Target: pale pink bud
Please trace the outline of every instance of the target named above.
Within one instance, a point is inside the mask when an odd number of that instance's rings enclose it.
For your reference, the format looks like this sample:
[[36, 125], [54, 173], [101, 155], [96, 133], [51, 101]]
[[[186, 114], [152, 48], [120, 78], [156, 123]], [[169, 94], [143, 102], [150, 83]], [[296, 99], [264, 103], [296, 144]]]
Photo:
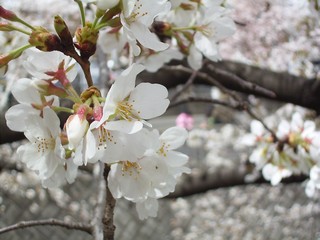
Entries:
[[88, 129], [89, 125], [89, 124], [85, 117], [81, 117], [79, 114], [75, 114], [68, 117], [66, 124], [66, 130], [69, 143], [69, 148], [71, 149], [75, 149], [79, 144], [86, 133]]

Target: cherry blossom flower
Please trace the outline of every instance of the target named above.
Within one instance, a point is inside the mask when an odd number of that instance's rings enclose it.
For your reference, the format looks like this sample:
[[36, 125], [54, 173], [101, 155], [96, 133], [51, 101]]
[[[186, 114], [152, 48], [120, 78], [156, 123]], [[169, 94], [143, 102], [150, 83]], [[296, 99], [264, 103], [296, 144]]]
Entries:
[[128, 143], [138, 144], [137, 139], [144, 149], [143, 155], [131, 152], [136, 148], [129, 144], [126, 150], [130, 152], [127, 157], [111, 165], [111, 169], [108, 178], [108, 182], [110, 190], [115, 198], [123, 197], [133, 202], [140, 203], [150, 198], [159, 198], [167, 195], [174, 190], [178, 176], [184, 173], [190, 172], [190, 169], [184, 166], [188, 160], [187, 156], [174, 150], [182, 145], [185, 141], [187, 137], [187, 132], [184, 128], [175, 127], [167, 129], [161, 136], [157, 131], [151, 131], [144, 129], [137, 133], [130, 135], [131, 139]]
[[57, 72], [61, 62], [64, 61], [64, 67], [66, 71], [66, 76], [71, 83], [75, 78], [78, 70], [75, 66], [75, 60], [67, 56], [62, 53], [57, 51], [49, 52], [43, 52], [37, 49], [33, 48], [26, 51], [26, 60], [24, 64], [25, 69], [35, 78], [45, 80], [52, 79], [52, 76], [45, 73], [50, 72]]
[[5, 115], [7, 125], [11, 130], [21, 132], [23, 132], [28, 129], [27, 120], [30, 116], [36, 115], [40, 115], [43, 107], [48, 104], [55, 106], [59, 105], [59, 100], [55, 97], [47, 97], [44, 103], [39, 93], [33, 84], [33, 80], [26, 78], [22, 78], [24, 79], [19, 79], [12, 89], [12, 93], [15, 98], [20, 104], [15, 105], [10, 108]]
[[47, 179], [51, 177], [54, 173], [57, 167], [64, 160], [65, 151], [61, 144], [60, 135], [60, 121], [57, 115], [50, 108], [46, 107], [43, 111], [43, 119], [39, 116], [34, 115], [26, 120], [26, 124], [28, 127], [25, 133], [26, 138], [31, 142], [27, 144], [20, 146], [17, 151], [18, 155], [27, 166], [29, 169], [36, 171], [41, 179]]
[[134, 55], [137, 56], [140, 54], [141, 50], [137, 45], [137, 41], [142, 45], [147, 48], [151, 49], [155, 51], [162, 51], [168, 48], [169, 45], [161, 42], [155, 34], [150, 32], [149, 28], [153, 22], [155, 17], [161, 13], [164, 13], [169, 11], [172, 5], [166, 0], [151, 1], [147, 0], [122, 0], [123, 7], [123, 11], [120, 16], [122, 24], [124, 28], [124, 33], [127, 37], [129, 43], [133, 50]]
[[135, 83], [136, 75], [141, 72], [144, 68], [141, 64], [134, 64], [120, 74], [110, 89], [106, 98], [105, 104], [103, 108], [103, 114], [102, 118], [99, 122], [99, 125], [104, 124], [104, 127], [108, 130], [115, 130], [127, 133], [134, 133], [142, 129], [143, 123], [148, 124], [142, 119], [150, 119], [162, 115], [169, 105], [168, 92], [164, 86], [157, 84], [141, 83], [135, 87]]
[[288, 170], [288, 169], [273, 165], [274, 164], [268, 164], [263, 167], [262, 172], [263, 175], [266, 180], [270, 180], [272, 185], [274, 186], [280, 183], [283, 177], [284, 178], [288, 177], [292, 175], [292, 172]]
[[196, 51], [201, 52], [204, 56], [213, 61], [217, 61], [221, 58], [218, 52], [217, 42], [218, 42], [232, 35], [235, 31], [235, 25], [232, 19], [226, 16], [221, 16], [219, 12], [213, 13], [211, 9], [206, 12], [204, 17], [200, 19], [198, 23], [196, 28], [197, 30], [194, 36], [194, 42], [195, 48], [192, 48], [189, 54], [194, 55], [188, 58], [188, 61], [191, 67], [195, 69], [199, 69], [199, 65], [196, 65], [194, 59], [198, 59], [202, 58]]

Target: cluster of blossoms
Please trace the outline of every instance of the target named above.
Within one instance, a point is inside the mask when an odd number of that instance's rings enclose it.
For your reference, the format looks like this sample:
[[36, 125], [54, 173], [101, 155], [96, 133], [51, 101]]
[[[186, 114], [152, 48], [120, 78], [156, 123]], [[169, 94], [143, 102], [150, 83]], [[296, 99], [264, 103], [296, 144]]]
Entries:
[[[115, 198], [123, 197], [136, 203], [139, 217], [143, 219], [149, 216], [156, 216], [157, 210], [157, 204], [156, 199], [167, 195], [174, 190], [178, 176], [190, 170], [183, 165], [189, 160], [187, 156], [174, 150], [183, 145], [187, 137], [187, 131], [183, 128], [176, 127], [170, 128], [161, 134], [156, 130], [152, 130], [150, 125], [146, 120], [162, 115], [165, 111], [169, 104], [167, 89], [160, 84], [141, 83], [135, 87], [136, 75], [144, 69], [143, 65], [133, 64], [118, 77], [105, 98], [101, 97], [99, 91], [92, 86], [79, 97], [70, 84], [75, 77], [74, 61], [58, 52], [46, 53], [35, 51], [27, 51], [29, 61], [24, 65], [33, 78], [18, 79], [12, 93], [19, 103], [8, 110], [6, 114], [7, 124], [11, 130], [23, 132], [30, 143], [21, 146], [17, 149], [18, 154], [27, 167], [36, 172], [45, 187], [58, 187], [67, 182], [72, 183], [76, 178], [78, 166], [100, 161], [107, 164], [111, 167], [108, 177], [108, 187]], [[59, 100], [57, 96], [71, 99], [75, 101], [72, 109], [59, 106]], [[60, 121], [56, 113], [61, 111], [71, 113], [61, 131]], [[60, 81], [61, 87], [54, 83]]]
[[313, 196], [319, 188], [320, 145], [320, 132], [316, 131], [315, 124], [313, 121], [308, 120], [304, 121], [300, 113], [294, 113], [290, 122], [286, 120], [282, 120], [275, 131], [275, 136], [264, 128], [261, 122], [255, 120], [251, 122], [251, 133], [244, 136], [241, 140], [243, 144], [256, 147], [249, 158], [250, 162], [255, 164], [258, 169], [262, 169], [262, 174], [266, 180], [270, 180], [272, 185], [278, 185], [282, 179], [294, 175], [310, 175], [310, 180], [307, 185], [306, 192], [309, 197]]
[[[232, 19], [228, 16], [229, 12], [226, 8], [222, 6], [222, 0], [173, 0], [169, 1], [163, 0], [153, 1], [145, 0], [127, 1], [132, 4], [123, 4], [123, 10], [120, 14], [120, 21], [118, 26], [108, 26], [103, 33], [103, 37], [99, 39], [102, 48], [104, 52], [113, 56], [119, 56], [126, 48], [128, 43], [131, 47], [137, 62], [143, 63], [148, 71], [155, 72], [166, 63], [173, 59], [181, 59], [186, 55], [189, 65], [194, 69], [199, 69], [202, 65], [203, 56], [213, 61], [219, 60], [220, 56], [218, 50], [218, 42], [232, 35], [235, 31], [235, 25]], [[165, 42], [161, 42], [155, 33], [150, 32], [149, 27], [152, 27]], [[156, 21], [152, 22], [156, 16]]]
[[[156, 215], [158, 207], [157, 200], [173, 192], [179, 176], [191, 170], [185, 166], [189, 157], [175, 150], [183, 145], [189, 133], [182, 127], [171, 127], [161, 134], [146, 121], [164, 114], [169, 105], [168, 92], [164, 86], [158, 84], [142, 83], [136, 85], [136, 76], [145, 69], [154, 71], [173, 58], [180, 59], [186, 56], [191, 67], [197, 69], [201, 68], [203, 55], [216, 62], [219, 58], [217, 43], [235, 31], [234, 22], [227, 16], [228, 11], [222, 5], [222, 1], [190, 0], [177, 1], [159, 0], [155, 1], [145, 0], [84, 1], [76, 0], [81, 11], [82, 25], [72, 35], [61, 16], [55, 16], [54, 21], [55, 34], [42, 27], [30, 25], [14, 13], [0, 6], [0, 16], [9, 21], [0, 25], [2, 31], [16, 31], [28, 35], [28, 44], [0, 56], [0, 69], [6, 71], [9, 62], [21, 56], [26, 59], [24, 66], [31, 77], [16, 80], [12, 88], [12, 94], [19, 103], [8, 110], [5, 116], [10, 129], [24, 133], [29, 142], [18, 149], [18, 155], [28, 168], [36, 172], [44, 187], [51, 188], [74, 182], [79, 166], [103, 162], [110, 170], [108, 176], [108, 186], [114, 198], [124, 198], [135, 203], [140, 219]], [[129, 59], [126, 68], [115, 80], [106, 96], [102, 96], [100, 90], [94, 86], [90, 71], [90, 58], [96, 51], [98, 43], [111, 57], [123, 55]], [[78, 71], [81, 66], [89, 87], [80, 94], [71, 86]], [[89, 4], [93, 7], [95, 15], [92, 22], [86, 20], [84, 4]], [[60, 99], [66, 99], [72, 102], [72, 107], [60, 106]], [[61, 112], [70, 114], [65, 122], [61, 122], [58, 116]], [[25, 29], [18, 27], [15, 23], [24, 25]], [[181, 21], [187, 15], [187, 21]]]

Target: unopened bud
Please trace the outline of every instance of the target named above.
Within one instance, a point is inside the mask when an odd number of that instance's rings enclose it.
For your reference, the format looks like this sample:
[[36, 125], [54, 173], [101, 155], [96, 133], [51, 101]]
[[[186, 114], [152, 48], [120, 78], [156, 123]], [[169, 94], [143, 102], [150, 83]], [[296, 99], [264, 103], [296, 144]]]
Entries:
[[20, 57], [24, 50], [25, 50], [30, 47], [30, 45], [26, 45], [26, 46], [21, 47], [10, 52], [9, 53], [0, 55], [0, 68], [1, 68], [7, 65], [10, 61], [19, 57]]
[[0, 31], [10, 31], [15, 30], [12, 28], [12, 24], [8, 23], [6, 23], [2, 22], [1, 24], [0, 22]]
[[0, 8], [0, 17], [6, 19], [10, 21], [18, 21], [20, 20], [15, 13], [2, 7], [1, 5]]
[[39, 49], [39, 50], [47, 52], [57, 50], [61, 50], [61, 42], [58, 36], [52, 33], [51, 33], [46, 29], [42, 27], [36, 27], [34, 31], [32, 31], [32, 32], [29, 39], [29, 43]]
[[77, 43], [76, 47], [80, 50], [81, 56], [87, 59], [88, 59], [95, 53], [96, 49], [97, 40], [98, 40], [99, 31], [91, 27], [91, 24], [87, 23], [85, 27], [81, 28], [78, 28], [75, 35], [76, 35]]
[[61, 44], [65, 47], [66, 50], [71, 49], [73, 49], [73, 39], [68, 27], [63, 19], [59, 16], [55, 16], [54, 21], [54, 26], [57, 33], [61, 40]]
[[86, 118], [86, 108], [88, 108], [84, 105], [81, 105], [78, 110], [77, 114], [74, 114], [70, 116], [67, 120], [66, 125], [66, 131], [69, 143], [69, 148], [71, 149], [75, 149], [80, 143], [87, 131], [89, 127], [89, 123]]
[[117, 4], [118, 6], [119, 0], [97, 0], [97, 7], [102, 10], [105, 10], [110, 9], [116, 6]]
[[153, 27], [156, 33], [167, 35], [171, 35], [171, 31], [172, 27], [171, 24], [170, 24], [166, 22], [159, 21], [155, 21], [153, 24]]

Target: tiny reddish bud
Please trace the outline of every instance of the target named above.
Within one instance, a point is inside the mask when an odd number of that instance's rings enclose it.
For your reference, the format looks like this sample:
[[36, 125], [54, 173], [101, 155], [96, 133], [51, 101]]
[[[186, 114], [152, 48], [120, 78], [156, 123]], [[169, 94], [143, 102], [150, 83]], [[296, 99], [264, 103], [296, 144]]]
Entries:
[[1, 6], [0, 7], [0, 17], [6, 19], [10, 21], [18, 21], [19, 19], [14, 12], [11, 11], [6, 9]]
[[171, 35], [171, 31], [172, 27], [171, 24], [170, 24], [166, 22], [159, 21], [155, 21], [153, 24], [153, 27], [156, 33], [168, 35]]
[[63, 19], [59, 16], [55, 16], [54, 21], [54, 26], [57, 33], [61, 40], [61, 43], [67, 51], [74, 48], [73, 43], [73, 39], [68, 27]]
[[0, 55], [0, 68], [1, 68], [5, 66], [12, 60], [17, 58], [21, 56], [21, 55], [24, 50], [25, 49], [20, 48], [18, 49], [16, 49], [6, 54], [4, 54]]
[[51, 33], [46, 29], [42, 27], [37, 27], [31, 34], [29, 39], [29, 43], [39, 49], [39, 50], [47, 52], [56, 50], [60, 51], [62, 49], [61, 44], [60, 38], [56, 35], [52, 33]]
[[88, 59], [95, 53], [96, 49], [97, 40], [98, 40], [99, 31], [91, 27], [91, 24], [87, 23], [85, 27], [82, 28], [78, 28], [75, 35], [76, 35], [77, 42], [76, 47], [80, 50], [81, 56], [87, 59]]

